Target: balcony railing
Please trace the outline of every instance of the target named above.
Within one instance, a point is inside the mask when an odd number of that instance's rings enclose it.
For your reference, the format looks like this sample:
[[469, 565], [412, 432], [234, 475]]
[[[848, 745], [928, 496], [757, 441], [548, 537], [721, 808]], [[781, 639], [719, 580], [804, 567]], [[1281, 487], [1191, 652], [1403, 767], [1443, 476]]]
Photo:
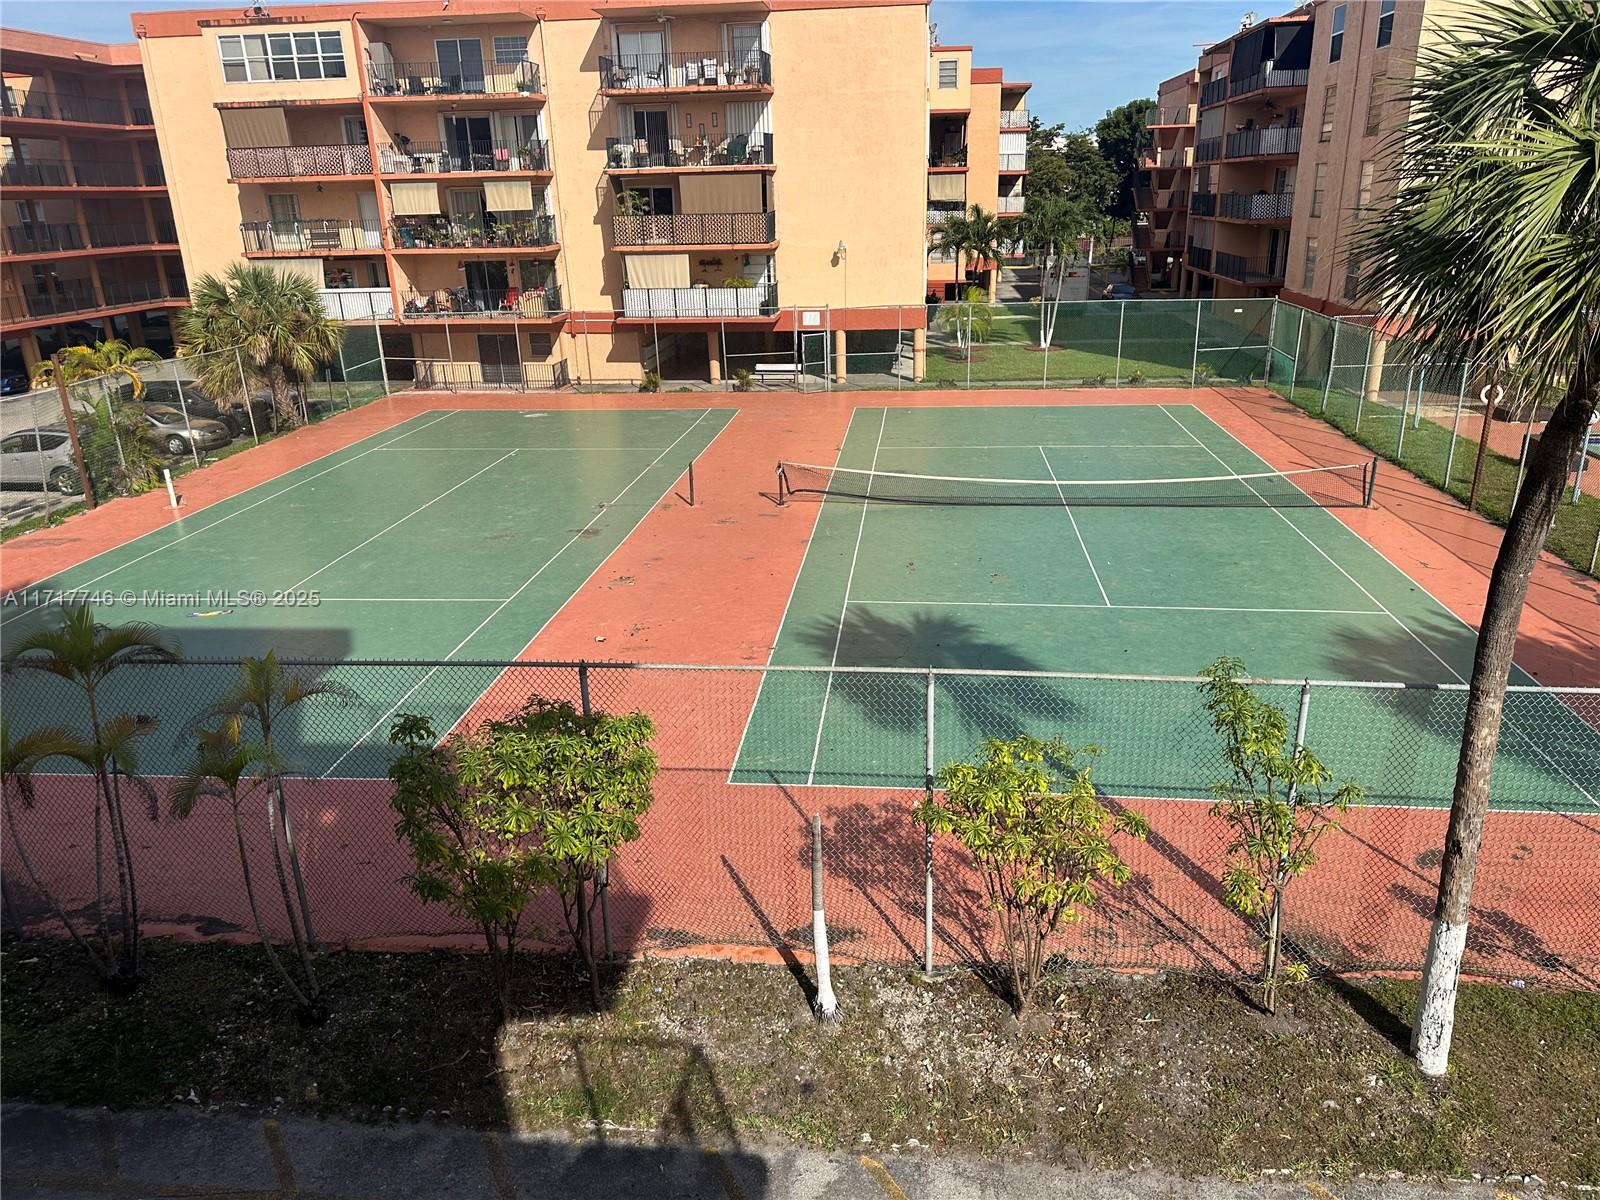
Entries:
[[1215, 217], [1217, 210], [1217, 193], [1195, 192], [1190, 199], [1190, 212], [1197, 216], [1206, 217]]
[[80, 161], [75, 159], [72, 163], [72, 170], [78, 186], [89, 187], [128, 187], [149, 186], [133, 162]]
[[1005, 130], [1027, 130], [1030, 126], [1030, 114], [1024, 109], [1000, 110], [1000, 129]]
[[1219, 136], [1200, 139], [1194, 147], [1194, 157], [1196, 162], [1206, 162], [1218, 160], [1222, 157], [1223, 139]]
[[497, 213], [495, 219], [481, 222], [437, 217], [399, 217], [392, 224], [393, 245], [397, 250], [418, 249], [545, 247], [555, 245], [557, 240], [554, 219], [550, 214], [529, 212], [524, 214]]
[[963, 206], [948, 208], [930, 208], [926, 210], [926, 223], [930, 229], [941, 225], [952, 217], [961, 216], [965, 210]]
[[493, 64], [472, 66], [431, 62], [402, 62], [371, 65], [368, 92], [375, 96], [435, 96], [537, 94], [542, 92], [539, 68], [532, 62], [524, 61], [516, 64]]
[[1221, 103], [1227, 99], [1228, 91], [1228, 80], [1224, 78], [1211, 81], [1203, 85], [1200, 94], [1200, 107], [1207, 107]]
[[770, 54], [752, 48], [737, 58], [718, 52], [684, 52], [613, 56], [600, 56], [601, 89], [608, 91], [634, 91], [676, 88], [705, 89], [757, 87], [771, 85]]
[[44, 159], [28, 161], [8, 161], [0, 169], [0, 184], [10, 187], [61, 187], [72, 186], [73, 181], [68, 164], [63, 160]]
[[1025, 152], [1015, 154], [1000, 154], [998, 168], [999, 172], [1022, 172], [1027, 170], [1027, 156]]
[[1218, 215], [1225, 219], [1244, 221], [1282, 222], [1291, 220], [1294, 195], [1292, 191], [1249, 194], [1227, 193], [1222, 195]]
[[656, 288], [623, 288], [623, 316], [629, 318], [698, 319], [752, 318], [774, 315], [777, 305], [775, 284], [742, 288], [718, 287]]
[[773, 140], [770, 134], [738, 134], [718, 143], [692, 143], [688, 145], [677, 139], [638, 139], [630, 141], [609, 137], [606, 144], [609, 169], [671, 168], [676, 169], [713, 166], [770, 165], [773, 161]]
[[1227, 135], [1224, 159], [1271, 156], [1290, 156], [1298, 154], [1301, 140], [1302, 126], [1289, 127], [1249, 129]]
[[615, 244], [620, 245], [744, 245], [770, 243], [776, 240], [775, 212], [759, 212], [658, 214], [617, 214], [614, 219]]
[[1302, 88], [1308, 85], [1309, 69], [1280, 69], [1268, 64], [1252, 74], [1230, 81], [1229, 90], [1230, 98], [1242, 96], [1252, 92], [1268, 89], [1289, 88]]
[[1186, 105], [1173, 108], [1153, 108], [1147, 117], [1146, 127], [1192, 125], [1196, 121], [1193, 106]]
[[34, 317], [69, 314], [172, 298], [176, 295], [161, 279], [134, 281], [103, 280], [98, 296], [90, 280], [59, 280], [48, 290], [31, 290], [25, 293], [29, 313]]
[[429, 359], [417, 359], [414, 365], [414, 387], [418, 389], [437, 389], [453, 391], [480, 391], [486, 388], [507, 387], [522, 390], [551, 389], [566, 387], [570, 384], [570, 372], [566, 362], [544, 363], [494, 363]]
[[1023, 213], [1025, 209], [1025, 196], [1019, 195], [1000, 195], [997, 200], [999, 213]]
[[388, 287], [378, 288], [331, 288], [319, 290], [318, 295], [326, 314], [332, 319], [352, 321], [392, 320], [395, 316], [393, 295]]
[[964, 167], [968, 165], [968, 148], [966, 144], [948, 149], [940, 148], [929, 153], [929, 168], [941, 168]]
[[1203, 270], [1210, 270], [1212, 265], [1212, 250], [1208, 247], [1199, 247], [1191, 242], [1186, 246], [1185, 261], [1192, 267]]
[[466, 287], [443, 288], [430, 292], [413, 291], [401, 292], [403, 320], [468, 319], [540, 320], [558, 317], [564, 312], [559, 288], [553, 281], [532, 289], [507, 288], [483, 290]]
[[1218, 252], [1215, 256], [1214, 274], [1242, 283], [1264, 285], [1281, 284], [1284, 280], [1285, 260], [1260, 257], [1248, 257], [1226, 252]]
[[176, 298], [176, 294], [163, 280], [157, 279], [129, 281], [109, 280], [102, 279], [101, 292], [107, 305], [123, 305], [172, 298]]
[[306, 176], [368, 175], [373, 171], [370, 150], [365, 145], [320, 144], [227, 148], [227, 156], [230, 178], [237, 179], [287, 178]]
[[90, 244], [97, 248], [119, 247], [140, 245], [171, 244], [176, 242], [175, 227], [171, 221], [159, 220], [152, 226], [141, 223], [89, 223], [88, 230]]
[[132, 103], [126, 113], [121, 103], [113, 99], [69, 95], [33, 89], [22, 95], [7, 88], [0, 109], [5, 116], [121, 126], [151, 124], [151, 116], [148, 107]]
[[82, 228], [75, 224], [50, 224], [34, 223], [29, 225], [6, 227], [12, 254], [28, 254], [86, 249]]
[[381, 147], [379, 151], [379, 169], [382, 174], [429, 174], [518, 172], [542, 172], [550, 170], [547, 143], [539, 141], [511, 145], [490, 141], [431, 143], [412, 142]]
[[11, 187], [120, 187], [159, 186], [161, 178], [150, 180], [142, 179], [138, 169], [133, 162], [99, 162], [91, 160], [70, 162], [58, 159], [38, 159], [29, 161], [10, 161], [0, 168], [0, 184]]
[[240, 225], [245, 253], [334, 252], [344, 250], [382, 250], [383, 243], [380, 222], [343, 219], [313, 219], [294, 222], [247, 222]]
[[1189, 203], [1189, 192], [1178, 188], [1157, 191], [1154, 195], [1154, 210], [1187, 210]]

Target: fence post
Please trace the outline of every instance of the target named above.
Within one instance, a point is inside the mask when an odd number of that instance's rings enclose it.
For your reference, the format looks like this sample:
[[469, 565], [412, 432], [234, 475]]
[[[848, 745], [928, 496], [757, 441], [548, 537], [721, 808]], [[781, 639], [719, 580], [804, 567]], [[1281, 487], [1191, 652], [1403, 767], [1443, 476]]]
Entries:
[[[1533, 426], [1535, 422], [1535, 414], [1537, 410], [1535, 401], [1530, 407], [1529, 415], [1520, 450], [1518, 464], [1518, 473], [1512, 501], [1513, 508], [1520, 497], [1520, 490], [1523, 484], [1525, 477], [1529, 445], [1531, 441]], [[1519, 405], [1524, 391], [1519, 386], [1518, 395]]]
[[341, 375], [341, 381], [343, 385], [346, 410], [350, 412], [349, 384], [343, 350], [342, 342], [337, 351]]
[[198, 450], [188, 411], [181, 380], [179, 376], [176, 357], [171, 362], [173, 381], [177, 390], [180, 404], [180, 410], [183, 415], [190, 453], [196, 467], [200, 465]]
[[1455, 412], [1443, 481], [1445, 488], [1448, 492], [1458, 438], [1459, 428], [1464, 402], [1464, 396], [1469, 373], [1470, 359], [1462, 363], [1462, 375]]
[[1275, 336], [1276, 316], [1278, 309], [1278, 303], [1275, 296], [1271, 302], [1272, 306], [1269, 312], [1269, 324], [1266, 360], [1262, 387], [1270, 387], [1272, 362], [1275, 354]]
[[92, 510], [98, 505], [92, 480], [86, 467], [75, 419], [71, 410], [69, 394], [65, 379], [61, 352], [57, 351], [52, 357], [55, 381], [63, 413], [64, 422], [67, 430], [74, 460], [79, 476], [79, 483], [85, 497], [87, 507]]
[[[928, 829], [925, 834], [924, 857], [924, 923], [923, 972], [931, 975], [933, 968], [934, 906], [934, 864], [933, 859], [934, 843], [932, 831]], [[925, 798], [931, 805], [934, 789], [934, 701], [935, 681], [934, 670], [930, 665], [927, 673], [926, 686], [925, 770]]]
[[1293, 403], [1295, 391], [1295, 384], [1298, 367], [1298, 359], [1305, 320], [1305, 309], [1300, 309], [1300, 316], [1297, 326], [1297, 334], [1291, 367], [1291, 371], [1288, 383], [1288, 397]]
[[1119, 302], [1119, 321], [1116, 366], [1116, 373], [1114, 381], [1114, 387], [1120, 387], [1120, 366], [1121, 362], [1127, 300]]
[[[1402, 457], [1404, 434], [1410, 411], [1411, 390], [1415, 367], [1413, 365], [1408, 367], [1397, 435], [1396, 454], [1397, 459]], [[1420, 390], [1417, 396], [1420, 410]]]
[[260, 445], [260, 438], [242, 362], [242, 352], [237, 346], [235, 350], [236, 364], [240, 380], [241, 394], [241, 399], [251, 426], [252, 437], [256, 445]]
[[[609, 915], [609, 859], [597, 870], [596, 881], [600, 909], [604, 959], [610, 961], [613, 956], [613, 946], [611, 925]], [[586, 716], [592, 715], [589, 682], [589, 665], [585, 660], [578, 663], [578, 674], [581, 712]]]
[[374, 307], [373, 316], [373, 324], [376, 343], [377, 360], [380, 368], [380, 375], [383, 383], [385, 398], [390, 394], [390, 386], [387, 371], [381, 331], [376, 312]]
[[1597, 529], [1596, 539], [1594, 548], [1588, 570], [1589, 575], [1595, 575], [1597, 566], [1600, 562], [1600, 529]]
[[[1294, 748], [1297, 753], [1304, 745], [1311, 695], [1311, 684], [1308, 678], [1303, 683], [1300, 691], [1298, 711], [1296, 722]], [[1281, 930], [1283, 926], [1283, 888], [1275, 892], [1270, 921], [1272, 930]], [[1287, 801], [1292, 813], [1297, 803], [1297, 788], [1292, 782], [1288, 788]], [[1281, 870], [1283, 860], [1279, 859], [1279, 866]], [[1274, 960], [1273, 969], [1278, 964]]]
[[1319, 410], [1319, 416], [1324, 416], [1328, 405], [1336, 362], [1338, 331], [1338, 318], [1334, 318], [1329, 321], [1330, 335], [1329, 360], [1321, 406]]
[[[1195, 387], [1197, 374], [1198, 356], [1198, 349], [1200, 337], [1201, 311], [1203, 301], [1197, 297], [1195, 311], [1195, 331], [1191, 371], [1191, 389]], [[1120, 341], [1119, 343], [1119, 359], [1120, 357]]]

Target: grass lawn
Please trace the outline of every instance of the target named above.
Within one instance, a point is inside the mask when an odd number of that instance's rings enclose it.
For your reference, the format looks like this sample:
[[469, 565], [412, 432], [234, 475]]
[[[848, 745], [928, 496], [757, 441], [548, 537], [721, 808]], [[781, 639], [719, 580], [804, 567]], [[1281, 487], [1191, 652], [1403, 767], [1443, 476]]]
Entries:
[[9, 938], [0, 950], [7, 991], [1, 1033], [6, 1097], [77, 1105], [160, 1106], [179, 1100], [370, 1119], [432, 1117], [471, 1126], [523, 1129], [582, 1128], [599, 1119], [648, 1135], [683, 1136], [696, 1130], [782, 1138], [825, 1148], [906, 1143], [1112, 1165], [1148, 1161], [1177, 1172], [1251, 1177], [1264, 1168], [1453, 1175], [1536, 1172], [1551, 1181], [1600, 1182], [1600, 996], [1468, 985], [1462, 991], [1451, 1077], [1442, 1083], [1424, 1082], [1401, 1052], [1416, 985], [1398, 981], [1325, 981], [1293, 988], [1277, 1017], [1262, 1016], [1229, 985], [1181, 975], [1050, 977], [1036, 1015], [1020, 1028], [974, 975], [960, 971], [930, 983], [905, 968], [858, 966], [835, 969], [842, 1019], [829, 1028], [812, 1021], [796, 978], [784, 968], [663, 959], [618, 968], [607, 1013], [588, 1014], [575, 962], [552, 957], [525, 960], [519, 1018], [501, 1028], [490, 1018], [481, 959], [473, 955], [332, 953], [321, 960], [332, 1016], [312, 1028], [295, 1021], [257, 947], [150, 942], [144, 990], [124, 999], [98, 992], [70, 943]]
[[[1451, 430], [1425, 418], [1413, 428], [1408, 420], [1402, 444], [1399, 435], [1400, 414], [1390, 405], [1358, 404], [1358, 396], [1340, 389], [1329, 393], [1324, 413], [1324, 394], [1321, 388], [1296, 387], [1291, 395], [1284, 385], [1273, 384], [1271, 389], [1305, 411], [1324, 420], [1383, 457], [1465, 502], [1468, 496], [1479, 442], [1469, 434], [1469, 421], [1463, 420], [1452, 463], [1450, 459]], [[1590, 566], [1600, 528], [1600, 498], [1583, 494], [1577, 504], [1562, 502], [1545, 547], [1581, 572], [1591, 573]], [[1486, 454], [1477, 511], [1502, 527], [1509, 515], [1519, 475], [1516, 461], [1492, 451]]]

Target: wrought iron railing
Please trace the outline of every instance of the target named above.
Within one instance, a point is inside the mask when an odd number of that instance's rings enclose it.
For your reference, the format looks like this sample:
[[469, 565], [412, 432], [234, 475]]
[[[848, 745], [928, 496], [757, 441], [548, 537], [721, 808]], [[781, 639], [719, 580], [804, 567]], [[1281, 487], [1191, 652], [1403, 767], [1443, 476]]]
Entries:
[[727, 319], [765, 317], [775, 314], [777, 305], [775, 284], [747, 287], [623, 288], [623, 316], [627, 318], [691, 319]]
[[776, 240], [775, 212], [757, 212], [656, 214], [617, 214], [614, 219], [614, 236], [616, 245], [742, 245], [770, 243]]
[[395, 316], [393, 293], [388, 287], [378, 288], [330, 288], [320, 290], [318, 294], [323, 307], [328, 316], [337, 320], [356, 321], [393, 320]]
[[359, 250], [380, 250], [384, 247], [380, 222], [346, 219], [309, 219], [293, 222], [244, 222], [240, 227], [245, 253], [324, 252]]
[[134, 222], [115, 222], [101, 223], [91, 222], [88, 226], [89, 241], [92, 246], [99, 248], [139, 245], [171, 244], [176, 242], [175, 224], [166, 220], [158, 220], [152, 225]]
[[1218, 251], [1214, 258], [1214, 274], [1242, 283], [1271, 285], [1284, 282], [1285, 261], [1280, 258], [1253, 257]]
[[1196, 162], [1205, 162], [1219, 160], [1222, 156], [1223, 140], [1219, 135], [1198, 140], [1194, 148], [1194, 158]]
[[1201, 270], [1210, 270], [1212, 266], [1212, 250], [1208, 247], [1200, 247], [1191, 242], [1186, 245], [1185, 260], [1188, 265]]
[[1302, 126], [1242, 130], [1227, 135], [1223, 157], [1227, 159], [1268, 156], [1287, 156], [1297, 154], [1300, 149]]
[[1228, 82], [1226, 78], [1210, 81], [1202, 86], [1200, 94], [1200, 104], [1203, 108], [1224, 102], [1227, 98], [1228, 92]]
[[541, 247], [554, 246], [557, 240], [554, 219], [550, 214], [529, 212], [524, 214], [497, 213], [491, 221], [466, 221], [442, 217], [400, 217], [395, 219], [391, 229], [394, 247], [398, 250], [419, 249]]
[[226, 150], [230, 177], [236, 179], [288, 178], [307, 176], [364, 175], [373, 172], [370, 150], [365, 145], [319, 144], [252, 147], [231, 147]]
[[1293, 208], [1294, 193], [1290, 191], [1269, 193], [1265, 192], [1253, 194], [1227, 193], [1222, 195], [1218, 215], [1225, 219], [1245, 221], [1281, 222], [1290, 220]]
[[126, 281], [101, 279], [101, 292], [107, 305], [121, 305], [172, 298], [177, 296], [164, 280], [156, 279]]
[[82, 160], [74, 159], [70, 165], [77, 185], [83, 187], [129, 187], [150, 186], [134, 162]]
[[1246, 76], [1229, 81], [1229, 98], [1242, 96], [1260, 90], [1280, 88], [1298, 88], [1308, 86], [1309, 70], [1305, 68], [1295, 69], [1280, 69], [1269, 63], [1260, 69]]
[[1190, 199], [1190, 210], [1194, 215], [1204, 217], [1215, 217], [1217, 210], [1217, 193], [1195, 192]]
[[61, 280], [57, 279], [46, 289], [32, 289], [24, 293], [29, 314], [34, 317], [64, 314], [97, 309], [103, 306], [90, 280]]
[[718, 143], [685, 143], [677, 139], [633, 139], [608, 138], [606, 143], [609, 168], [622, 170], [652, 168], [689, 168], [707, 166], [767, 165], [773, 162], [773, 140], [771, 134], [735, 134]]
[[511, 64], [443, 64], [436, 62], [414, 62], [374, 63], [369, 66], [368, 94], [375, 96], [441, 96], [513, 94], [534, 95], [542, 92], [540, 72], [537, 64], [527, 61]]
[[86, 244], [81, 227], [75, 224], [57, 224], [31, 223], [27, 225], [7, 227], [7, 236], [12, 254], [30, 254], [85, 249]]
[[535, 320], [555, 318], [564, 313], [559, 286], [553, 280], [538, 287], [525, 289], [521, 288], [480, 289], [463, 286], [423, 291], [403, 291], [401, 317], [405, 320], [489, 319], [504, 320]]
[[6, 116], [122, 126], [151, 124], [149, 109], [142, 105], [132, 105], [127, 112], [119, 101], [108, 98], [80, 96], [31, 89], [20, 95], [14, 89], [6, 88], [0, 110]]
[[379, 169], [381, 174], [424, 174], [518, 172], [544, 172], [550, 169], [547, 142], [535, 141], [515, 144], [477, 140], [442, 143], [408, 142], [381, 147], [379, 151]]
[[0, 184], [9, 187], [65, 187], [74, 185], [69, 164], [63, 159], [37, 159], [28, 161], [6, 161], [0, 169]]
[[736, 56], [716, 51], [659, 53], [600, 57], [598, 61], [602, 91], [638, 91], [677, 88], [723, 89], [768, 86], [772, 83], [770, 54], [758, 49], [750, 49]]

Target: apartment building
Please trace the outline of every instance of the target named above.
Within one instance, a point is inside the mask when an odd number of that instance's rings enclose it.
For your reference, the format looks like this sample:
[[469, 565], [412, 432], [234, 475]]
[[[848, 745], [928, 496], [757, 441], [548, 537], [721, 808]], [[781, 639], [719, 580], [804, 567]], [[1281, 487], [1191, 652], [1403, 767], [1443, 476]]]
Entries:
[[[1180, 271], [1168, 285], [1184, 296], [1219, 297], [1281, 295], [1301, 305], [1333, 313], [1353, 312], [1360, 271], [1350, 249], [1362, 215], [1384, 202], [1389, 135], [1405, 120], [1407, 96], [1419, 50], [1460, 17], [1467, 0], [1314, 0], [1290, 12], [1255, 24], [1203, 50], [1194, 73], [1198, 90]], [[1154, 167], [1167, 145], [1182, 145], [1182, 127], [1171, 124], [1183, 89], [1180, 75], [1161, 85], [1157, 107], [1148, 124], [1151, 140], [1146, 163], [1148, 184], [1136, 196], [1136, 228], [1147, 226], [1153, 243], [1163, 210], [1165, 174]], [[1147, 287], [1159, 288], [1153, 248]]]
[[[927, 226], [930, 232], [949, 216], [977, 205], [1008, 220], [1020, 220], [1023, 213], [1029, 119], [1025, 101], [1030, 83], [1005, 80], [1003, 68], [973, 67], [971, 46], [934, 44], [929, 49], [928, 100]], [[956, 278], [958, 267], [955, 256], [929, 251], [928, 296], [939, 299], [953, 299], [964, 281]], [[991, 287], [998, 263], [963, 264], [967, 280]]]
[[[1022, 150], [1021, 86], [960, 62], [955, 88], [939, 88], [924, 0], [391, 0], [383, 5], [318, 4], [135, 14], [134, 23], [171, 186], [185, 270], [192, 279], [244, 259], [313, 278], [330, 312], [377, 334], [392, 357], [413, 360], [418, 380], [448, 374], [454, 381], [627, 383], [651, 369], [670, 379], [719, 380], [725, 363], [802, 353], [819, 364], [842, 352], [893, 349], [923, 317], [928, 277], [925, 218], [935, 172], [957, 174], [984, 206], [1021, 205]], [[960, 170], [929, 166], [930, 95], [941, 93], [951, 119], [965, 111], [983, 122], [982, 143]]]
[[1147, 118], [1148, 141], [1139, 158], [1140, 176], [1134, 194], [1135, 216], [1132, 231], [1131, 275], [1134, 286], [1142, 291], [1175, 293], [1182, 285], [1189, 197], [1191, 190], [1199, 90], [1199, 69], [1192, 68], [1163, 82], [1157, 90], [1156, 105]]
[[0, 251], [0, 301], [3, 305], [3, 370], [8, 386], [18, 386], [35, 364], [65, 346], [116, 338], [171, 353], [171, 312], [184, 304], [187, 289], [137, 46], [110, 45], [5, 29], [4, 89], [0, 107], [0, 182], [4, 195], [4, 241]]

